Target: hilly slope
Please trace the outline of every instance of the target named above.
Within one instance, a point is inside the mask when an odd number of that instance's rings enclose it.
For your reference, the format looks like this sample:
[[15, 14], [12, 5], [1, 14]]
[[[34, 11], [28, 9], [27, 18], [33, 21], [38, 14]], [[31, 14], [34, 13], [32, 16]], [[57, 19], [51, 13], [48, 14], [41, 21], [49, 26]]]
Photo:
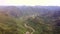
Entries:
[[0, 34], [60, 34], [60, 7], [56, 6], [52, 7], [54, 6], [3, 6], [5, 7], [1, 6], [0, 9]]

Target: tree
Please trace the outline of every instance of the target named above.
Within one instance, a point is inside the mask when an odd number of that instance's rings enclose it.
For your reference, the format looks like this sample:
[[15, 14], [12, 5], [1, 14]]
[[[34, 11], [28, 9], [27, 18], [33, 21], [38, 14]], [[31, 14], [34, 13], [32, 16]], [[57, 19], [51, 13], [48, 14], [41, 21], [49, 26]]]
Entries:
[[0, 13], [0, 34], [17, 34], [18, 33], [17, 30], [17, 25], [15, 19], [16, 21], [16, 19], [5, 13], [4, 15], [4, 13]]

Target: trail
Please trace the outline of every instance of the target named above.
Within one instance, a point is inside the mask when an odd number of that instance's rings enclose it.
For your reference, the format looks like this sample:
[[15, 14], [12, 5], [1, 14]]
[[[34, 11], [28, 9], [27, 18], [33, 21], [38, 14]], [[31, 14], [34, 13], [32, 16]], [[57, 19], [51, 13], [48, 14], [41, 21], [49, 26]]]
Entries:
[[[25, 27], [31, 29], [32, 30], [31, 34], [33, 34], [35, 31], [36, 30], [26, 24], [24, 24]], [[26, 31], [26, 33], [27, 33], [27, 32]], [[30, 33], [30, 32], [29, 31], [29, 33]]]

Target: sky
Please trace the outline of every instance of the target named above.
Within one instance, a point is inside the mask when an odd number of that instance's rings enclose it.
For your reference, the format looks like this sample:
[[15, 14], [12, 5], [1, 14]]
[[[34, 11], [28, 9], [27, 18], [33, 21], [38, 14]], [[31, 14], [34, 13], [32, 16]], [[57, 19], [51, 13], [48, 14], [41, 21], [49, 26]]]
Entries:
[[25, 5], [28, 6], [33, 6], [37, 5], [46, 6], [60, 6], [60, 0], [0, 0], [0, 6], [12, 6], [10, 5], [17, 6]]

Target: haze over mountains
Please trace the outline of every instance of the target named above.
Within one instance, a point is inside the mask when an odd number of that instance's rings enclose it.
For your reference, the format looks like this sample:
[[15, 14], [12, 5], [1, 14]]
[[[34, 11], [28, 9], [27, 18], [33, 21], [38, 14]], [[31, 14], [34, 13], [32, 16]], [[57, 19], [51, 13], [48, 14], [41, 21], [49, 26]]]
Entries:
[[0, 34], [60, 34], [60, 7], [58, 6], [0, 6]]
[[60, 7], [58, 6], [0, 6], [0, 13], [1, 11], [9, 14], [16, 17], [19, 16], [19, 17], [22, 16], [28, 16], [26, 15], [30, 16], [29, 15], [39, 14], [37, 15], [46, 14], [50, 14], [48, 13], [52, 14], [57, 11], [60, 11]]

